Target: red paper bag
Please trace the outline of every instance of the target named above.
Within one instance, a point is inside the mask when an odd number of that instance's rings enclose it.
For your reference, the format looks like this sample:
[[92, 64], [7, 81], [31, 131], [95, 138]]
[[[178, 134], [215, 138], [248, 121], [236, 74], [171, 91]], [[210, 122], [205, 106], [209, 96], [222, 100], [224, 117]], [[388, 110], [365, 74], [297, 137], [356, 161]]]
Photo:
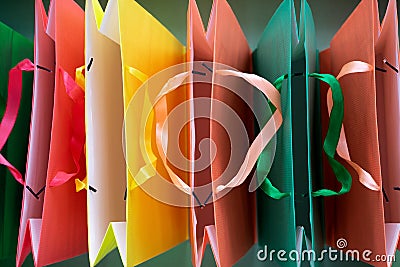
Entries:
[[[74, 83], [73, 79], [76, 68], [84, 65], [84, 11], [72, 0], [53, 0], [50, 5], [49, 18], [47, 28], [47, 33], [55, 42], [55, 63], [48, 62], [50, 70], [54, 70], [55, 81], [54, 96], [54, 104], [52, 112], [52, 119], [46, 183], [42, 216], [38, 210], [39, 218], [29, 218], [28, 223], [28, 229], [24, 234], [21, 254], [19, 256], [19, 266], [31, 247], [35, 266], [42, 266], [65, 260], [87, 252], [86, 192], [84, 190], [77, 193], [74, 178], [84, 178], [86, 174], [85, 158], [83, 153], [84, 143], [84, 92]], [[38, 38], [45, 33], [37, 31]], [[49, 51], [51, 53], [51, 43], [48, 39]], [[38, 2], [37, 7], [43, 12], [42, 8]]]

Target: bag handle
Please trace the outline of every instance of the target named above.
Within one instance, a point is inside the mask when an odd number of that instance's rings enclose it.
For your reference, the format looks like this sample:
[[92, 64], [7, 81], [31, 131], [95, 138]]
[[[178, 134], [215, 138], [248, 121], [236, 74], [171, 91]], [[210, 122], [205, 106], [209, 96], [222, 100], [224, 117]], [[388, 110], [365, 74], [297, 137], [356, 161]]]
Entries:
[[[9, 71], [8, 94], [5, 111], [2, 119], [0, 123], [0, 151], [1, 151], [10, 135], [15, 124], [17, 117], [21, 99], [22, 95], [22, 71], [34, 71], [34, 65], [29, 59], [25, 59], [20, 62], [13, 68]], [[20, 172], [0, 153], [0, 165], [6, 166], [13, 176], [17, 182], [25, 186], [25, 181], [24, 181]]]
[[351, 74], [372, 71], [373, 69], [370, 64], [360, 61], [351, 61], [344, 65], [336, 78], [328, 74], [318, 74], [316, 73], [310, 74], [310, 77], [314, 77], [330, 85], [327, 95], [327, 103], [330, 120], [327, 135], [324, 144], [324, 150], [328, 158], [328, 160], [337, 178], [342, 185], [342, 189], [338, 192], [328, 189], [322, 189], [311, 193], [314, 196], [327, 196], [340, 195], [349, 192], [351, 187], [351, 174], [337, 161], [334, 158], [335, 151], [343, 159], [356, 171], [359, 177], [359, 182], [367, 188], [373, 191], [379, 191], [380, 187], [375, 181], [371, 175], [357, 164], [351, 160], [346, 139], [345, 132], [343, 126], [343, 111], [340, 111], [344, 108], [342, 91], [338, 80], [344, 76]]
[[[367, 188], [374, 191], [380, 191], [380, 187], [375, 181], [371, 175], [357, 164], [351, 160], [348, 148], [345, 132], [344, 128], [342, 123], [339, 141], [337, 148], [337, 154], [349, 164], [357, 173], [359, 177], [359, 182]], [[358, 73], [368, 72], [373, 70], [373, 68], [370, 64], [360, 61], [351, 61], [343, 66], [340, 72], [336, 78], [338, 80], [344, 76], [351, 74]], [[333, 105], [332, 92], [331, 88], [329, 88], [327, 94], [327, 101], [328, 113], [330, 117]]]
[[[366, 72], [372, 70], [372, 66], [364, 62], [358, 61], [353, 61], [344, 65], [339, 74], [336, 78], [329, 74], [310, 73], [309, 76], [317, 79], [328, 84], [330, 87], [327, 94], [328, 102], [328, 110], [330, 118], [327, 134], [324, 141], [323, 149], [328, 158], [329, 163], [334, 172], [336, 177], [342, 186], [338, 192], [328, 189], [321, 189], [311, 193], [312, 197], [323, 196], [331, 196], [344, 194], [350, 191], [352, 182], [352, 177], [345, 167], [334, 158], [336, 150], [338, 155], [349, 163], [358, 174], [360, 183], [371, 190], [378, 191], [380, 187], [376, 183], [370, 174], [350, 159], [349, 153], [343, 126], [344, 104], [342, 89], [338, 80], [347, 74]], [[281, 197], [280, 193], [275, 191], [268, 185], [269, 180], [265, 180], [261, 187], [265, 193], [269, 189], [268, 195], [274, 193]], [[289, 75], [283, 75], [275, 81], [275, 86], [280, 90], [282, 86], [282, 83]], [[265, 184], [269, 187], [264, 188]]]
[[331, 87], [333, 104], [331, 112], [327, 134], [324, 141], [323, 148], [329, 163], [337, 179], [341, 184], [341, 189], [337, 192], [330, 189], [321, 189], [311, 193], [312, 197], [321, 196], [330, 196], [341, 195], [349, 192], [352, 184], [352, 177], [346, 168], [334, 158], [339, 141], [341, 125], [343, 121], [344, 111], [343, 93], [340, 85], [337, 79], [331, 74], [310, 73], [308, 77], [313, 77], [328, 84]]
[[[148, 163], [144, 166], [140, 168], [136, 175], [131, 172], [129, 168], [127, 169], [133, 178], [130, 182], [128, 186], [129, 190], [133, 190], [143, 183], [156, 174], [155, 170], [156, 166], [157, 158], [154, 154], [151, 148], [151, 138], [145, 138], [145, 147], [141, 146], [140, 148], [142, 153], [143, 154], [147, 153], [150, 159]], [[134, 77], [143, 84], [148, 79], [148, 75], [136, 68], [129, 66], [125, 66], [125, 71], [130, 75]], [[152, 122], [154, 118], [154, 114], [151, 114], [149, 119]], [[146, 126], [151, 128], [152, 124], [145, 124]], [[144, 116], [142, 116], [141, 120], [145, 120]]]
[[[227, 184], [217, 186], [217, 193], [227, 188], [232, 188], [238, 186], [243, 183], [256, 163], [259, 156], [265, 147], [276, 133], [282, 123], [282, 113], [280, 103], [280, 95], [276, 88], [269, 82], [263, 78], [253, 74], [249, 74], [230, 70], [216, 70], [217, 73], [224, 76], [233, 76], [241, 78], [253, 85], [263, 93], [271, 102], [276, 107], [276, 111], [253, 142], [249, 149], [237, 175]], [[162, 128], [167, 116], [167, 110], [166, 103], [160, 102], [169, 93], [181, 86], [185, 80], [191, 74], [188, 72], [183, 72], [169, 79], [162, 89], [155, 101], [156, 112], [158, 116], [156, 131], [156, 143], [160, 158], [170, 177], [175, 186], [188, 195], [192, 195], [192, 190], [167, 164], [166, 156], [162, 148]], [[154, 166], [158, 159], [154, 157], [153, 161], [141, 168], [135, 178], [139, 176], [147, 179], [154, 176], [154, 170], [149, 171], [148, 167]], [[151, 137], [147, 136], [145, 138], [150, 140], [145, 140], [146, 144], [151, 144]], [[147, 153], [154, 156], [150, 149], [146, 149]], [[289, 195], [287, 192], [285, 196]]]
[[[332, 91], [333, 101], [332, 111], [327, 134], [324, 141], [323, 149], [328, 158], [329, 163], [334, 172], [337, 179], [342, 185], [341, 189], [337, 192], [329, 189], [321, 189], [310, 194], [314, 197], [321, 196], [327, 196], [340, 195], [349, 192], [352, 184], [352, 177], [345, 167], [334, 158], [335, 152], [338, 145], [340, 130], [342, 124], [344, 112], [343, 95], [342, 90], [338, 81], [334, 76], [327, 74], [312, 73], [307, 76], [313, 77], [329, 84]], [[283, 81], [288, 78], [288, 73], [278, 78], [275, 83], [276, 86], [279, 91], [281, 90]]]

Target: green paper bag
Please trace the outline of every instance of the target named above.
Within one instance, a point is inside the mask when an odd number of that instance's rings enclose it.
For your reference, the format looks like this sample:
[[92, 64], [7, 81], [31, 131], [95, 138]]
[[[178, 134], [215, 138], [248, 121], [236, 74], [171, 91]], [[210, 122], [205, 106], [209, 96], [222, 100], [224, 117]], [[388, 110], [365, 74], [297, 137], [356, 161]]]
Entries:
[[[2, 226], [0, 236], [0, 266], [15, 266], [15, 259], [19, 224], [19, 220], [21, 208], [22, 188], [5, 166], [0, 166], [0, 187], [3, 192], [0, 197], [0, 225]], [[23, 83], [21, 102], [16, 123], [1, 153], [10, 163], [20, 171], [23, 176], [25, 171], [29, 132], [32, 97], [32, 88], [33, 74], [24, 71], [22, 85]], [[2, 118], [6, 107], [8, 87], [8, 73], [17, 63], [26, 58], [33, 60], [33, 43], [4, 24], [0, 23], [0, 116]]]
[[[291, 120], [292, 113], [291, 108], [291, 88], [290, 83], [291, 79], [290, 75], [291, 71], [291, 29], [286, 25], [291, 25], [291, 16], [292, 2], [289, 0], [285, 0], [279, 7], [268, 24], [253, 54], [253, 64], [254, 72], [268, 80], [273, 81], [277, 79], [284, 74], [289, 74], [289, 79], [284, 81], [281, 90], [281, 94], [283, 117], [283, 124], [277, 134], [277, 144], [275, 157], [268, 177], [275, 186], [284, 192], [290, 192], [291, 196], [279, 200], [275, 200], [269, 197], [262, 191], [258, 190], [257, 195], [258, 235], [260, 247], [267, 245], [269, 249], [284, 249], [288, 251], [296, 248], [294, 201], [293, 195], [294, 191], [292, 147], [291, 142], [291, 133], [292, 131]], [[258, 169], [262, 163], [262, 158], [260, 158]], [[294, 266], [293, 264], [287, 263], [287, 266]], [[255, 101], [260, 98], [254, 97]], [[256, 108], [258, 103], [254, 102]]]
[[[298, 262], [289, 258], [288, 254], [292, 251], [297, 251], [301, 259], [301, 254], [304, 249], [316, 251], [316, 257], [304, 258], [314, 266], [319, 253], [323, 246], [323, 235], [321, 224], [321, 216], [322, 198], [313, 197], [315, 189], [321, 189], [322, 179], [321, 160], [322, 146], [319, 118], [319, 92], [316, 81], [309, 75], [316, 72], [317, 60], [316, 40], [314, 23], [311, 10], [307, 2], [303, 0], [301, 4], [299, 31], [297, 25], [293, 0], [285, 0], [279, 7], [267, 26], [253, 54], [253, 64], [255, 73], [271, 81], [282, 79], [281, 94], [283, 114], [283, 124], [277, 135], [277, 144], [275, 158], [270, 171], [267, 175], [272, 184], [282, 192], [291, 194], [289, 196], [279, 195], [274, 199], [265, 193], [265, 189], [257, 191], [258, 232], [260, 249], [264, 251], [260, 255], [262, 259], [267, 256], [266, 260], [270, 261], [269, 252], [273, 250], [284, 250], [289, 261], [279, 261], [275, 255], [272, 259], [280, 266], [298, 266]], [[263, 156], [261, 156], [257, 168], [258, 174], [267, 173], [263, 168]], [[292, 254], [294, 259], [297, 254]]]

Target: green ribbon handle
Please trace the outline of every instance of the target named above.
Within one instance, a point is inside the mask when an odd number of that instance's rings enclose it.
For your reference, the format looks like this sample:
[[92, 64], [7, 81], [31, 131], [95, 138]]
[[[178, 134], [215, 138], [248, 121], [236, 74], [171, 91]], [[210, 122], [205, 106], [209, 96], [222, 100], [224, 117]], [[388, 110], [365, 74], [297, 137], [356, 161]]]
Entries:
[[344, 194], [350, 191], [352, 183], [352, 177], [346, 168], [334, 158], [338, 143], [344, 115], [344, 100], [341, 86], [337, 79], [333, 75], [327, 74], [312, 73], [308, 75], [326, 83], [331, 87], [333, 103], [327, 134], [324, 141], [323, 147], [324, 151], [327, 156], [330, 165], [337, 179], [341, 184], [341, 188], [338, 192], [328, 189], [321, 189], [311, 193], [313, 197], [322, 196], [335, 196]]
[[[290, 196], [290, 193], [281, 192], [278, 188], [275, 187], [267, 176], [268, 175], [261, 172], [265, 171], [262, 165], [270, 156], [267, 150], [265, 149], [261, 154], [258, 161], [257, 166], [256, 173], [257, 171], [257, 176], [265, 176], [262, 183], [261, 183], [260, 187], [265, 194], [274, 199], [279, 200], [287, 197]], [[287, 75], [281, 75], [273, 84], [280, 93], [281, 90], [283, 81], [289, 76]], [[269, 104], [270, 108], [272, 112], [274, 112], [276, 108], [270, 103]]]
[[[327, 156], [330, 165], [337, 179], [341, 184], [341, 189], [337, 192], [330, 189], [321, 189], [311, 193], [312, 197], [325, 196], [335, 196], [344, 194], [350, 191], [352, 183], [352, 177], [346, 168], [334, 158], [338, 144], [342, 124], [344, 115], [344, 102], [342, 90], [339, 82], [333, 75], [327, 74], [312, 73], [308, 76], [315, 78], [328, 84], [331, 88], [332, 92], [333, 104], [327, 134], [324, 141], [323, 147], [324, 151]], [[272, 184], [269, 178], [265, 174], [265, 178], [260, 187], [266, 195], [278, 200], [286, 197], [290, 195], [290, 193], [283, 193]], [[275, 86], [279, 92], [281, 90], [283, 81], [288, 78], [288, 74], [280, 76], [274, 83]], [[259, 175], [262, 170], [260, 170], [261, 162], [268, 157], [267, 151], [263, 151], [259, 158], [259, 161], [257, 165], [257, 174]], [[270, 106], [271, 110], [275, 107]]]

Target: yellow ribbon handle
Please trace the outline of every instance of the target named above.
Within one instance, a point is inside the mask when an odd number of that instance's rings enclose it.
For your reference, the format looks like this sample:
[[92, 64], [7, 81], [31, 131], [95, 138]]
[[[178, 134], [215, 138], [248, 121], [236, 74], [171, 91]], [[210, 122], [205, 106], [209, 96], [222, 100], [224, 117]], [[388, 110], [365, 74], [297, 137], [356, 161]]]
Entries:
[[[157, 158], [154, 154], [151, 147], [151, 135], [145, 134], [144, 147], [142, 142], [140, 143], [140, 147], [142, 155], [148, 154], [148, 160], [146, 165], [139, 169], [136, 175], [131, 173], [133, 179], [129, 185], [129, 189], [132, 190], [145, 182], [156, 174], [156, 170]], [[128, 73], [143, 83], [147, 82], [148, 75], [137, 69], [130, 66], [125, 66]], [[148, 118], [148, 123], [145, 123], [145, 133], [147, 133], [151, 132], [151, 128], [153, 124], [154, 118], [154, 111], [152, 110]], [[151, 105], [149, 98], [147, 94], [147, 89], [146, 94], [144, 102], [144, 105]], [[146, 114], [143, 113], [141, 120], [146, 122]]]
[[[76, 84], [84, 90], [85, 90], [85, 77], [83, 73], [85, 69], [85, 65], [82, 66], [77, 68], [76, 67], [75, 76], [75, 80]], [[77, 179], [75, 179], [76, 192], [78, 192], [84, 189], [88, 190], [88, 183], [87, 178], [86, 176], [83, 180]]]

